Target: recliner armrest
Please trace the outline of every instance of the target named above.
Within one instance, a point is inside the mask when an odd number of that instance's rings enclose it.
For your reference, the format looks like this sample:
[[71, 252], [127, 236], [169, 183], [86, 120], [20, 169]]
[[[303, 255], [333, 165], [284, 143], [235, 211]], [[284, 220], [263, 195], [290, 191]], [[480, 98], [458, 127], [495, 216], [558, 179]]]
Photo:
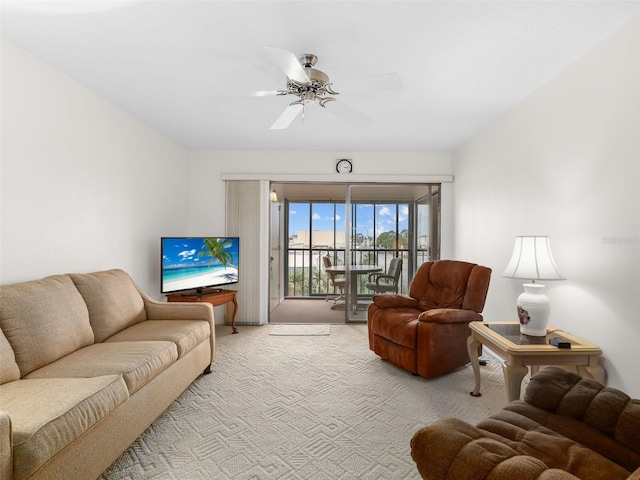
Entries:
[[410, 308], [419, 309], [419, 305], [418, 300], [412, 297], [402, 295], [394, 294], [387, 294], [383, 295], [374, 295], [372, 301], [373, 304], [380, 308]]
[[483, 321], [482, 315], [470, 310], [443, 308], [438, 309], [433, 309], [422, 312], [418, 317], [419, 320], [423, 322], [448, 323], [467, 323], [473, 321]]
[[423, 479], [438, 480], [461, 478], [468, 480], [483, 480], [489, 478], [493, 480], [578, 480], [575, 476], [561, 470], [550, 469], [540, 460], [530, 456], [520, 455], [506, 444], [487, 437], [480, 429], [461, 420], [453, 418], [446, 418], [437, 421], [417, 431], [411, 440], [411, 455]]

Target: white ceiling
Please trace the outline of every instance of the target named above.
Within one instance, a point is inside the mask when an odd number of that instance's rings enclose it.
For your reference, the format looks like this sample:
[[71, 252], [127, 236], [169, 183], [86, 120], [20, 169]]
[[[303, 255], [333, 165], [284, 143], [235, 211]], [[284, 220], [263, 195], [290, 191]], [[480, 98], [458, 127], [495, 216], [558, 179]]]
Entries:
[[[640, 1], [407, 1], [196, 1], [174, 0], [108, 1], [2, 1], [1, 35], [38, 56], [187, 148], [198, 149], [452, 151], [590, 50], [640, 12]], [[366, 114], [370, 119], [368, 126], [356, 126], [335, 115], [330, 102], [325, 109], [307, 107], [303, 122], [299, 117], [288, 130], [274, 131], [269, 128], [291, 100], [287, 97], [251, 97], [251, 91], [284, 89], [285, 76], [264, 52], [264, 46], [288, 49], [297, 55], [310, 52], [320, 57], [316, 67], [330, 76], [342, 104]], [[346, 89], [351, 79], [395, 72], [402, 75], [404, 89], [369, 92]]]

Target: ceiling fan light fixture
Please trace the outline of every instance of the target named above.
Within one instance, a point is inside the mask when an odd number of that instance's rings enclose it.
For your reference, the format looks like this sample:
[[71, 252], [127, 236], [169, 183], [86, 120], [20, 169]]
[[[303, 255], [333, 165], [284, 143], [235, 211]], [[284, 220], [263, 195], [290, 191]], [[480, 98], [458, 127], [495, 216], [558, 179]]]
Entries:
[[[286, 78], [286, 88], [271, 93], [280, 96], [292, 95], [298, 97], [289, 104], [285, 110], [271, 126], [272, 130], [286, 129], [301, 112], [304, 120], [305, 105], [317, 102], [321, 107], [325, 107], [328, 102], [333, 102], [340, 93], [334, 90], [328, 75], [314, 67], [319, 59], [316, 55], [306, 53], [296, 57], [291, 51], [270, 47], [264, 47], [266, 52], [284, 73]], [[373, 79], [358, 79], [355, 88], [360, 92], [378, 88], [387, 89], [402, 88], [402, 83], [398, 74], [388, 74], [378, 76]], [[332, 109], [338, 114], [358, 125], [363, 125], [369, 121], [365, 116], [339, 102]]]
[[324, 108], [326, 103], [335, 100], [334, 96], [340, 94], [334, 91], [328, 75], [321, 71], [312, 67], [317, 63], [318, 57], [312, 54], [304, 54], [298, 57], [300, 64], [309, 80], [304, 82], [288, 77], [287, 80], [286, 90], [278, 91], [278, 95], [293, 95], [299, 98], [289, 105], [305, 105], [316, 101]]

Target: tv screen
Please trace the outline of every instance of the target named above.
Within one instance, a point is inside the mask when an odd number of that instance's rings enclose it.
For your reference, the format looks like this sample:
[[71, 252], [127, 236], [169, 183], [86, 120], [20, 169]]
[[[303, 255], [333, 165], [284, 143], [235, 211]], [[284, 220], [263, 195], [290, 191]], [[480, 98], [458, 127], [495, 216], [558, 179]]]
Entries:
[[195, 293], [202, 293], [209, 289], [214, 290], [219, 286], [238, 283], [239, 249], [239, 237], [161, 237], [161, 293], [167, 293], [180, 292], [188, 290], [195, 290]]

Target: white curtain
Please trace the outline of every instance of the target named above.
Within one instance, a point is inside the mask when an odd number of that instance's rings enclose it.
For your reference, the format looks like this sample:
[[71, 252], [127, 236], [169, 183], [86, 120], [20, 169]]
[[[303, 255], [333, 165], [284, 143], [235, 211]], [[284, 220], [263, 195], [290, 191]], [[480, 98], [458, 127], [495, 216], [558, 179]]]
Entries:
[[236, 325], [260, 325], [268, 323], [268, 267], [269, 245], [269, 182], [262, 180], [226, 180], [226, 236], [239, 236], [240, 242], [239, 281], [233, 288], [238, 291], [238, 314], [236, 320]]

